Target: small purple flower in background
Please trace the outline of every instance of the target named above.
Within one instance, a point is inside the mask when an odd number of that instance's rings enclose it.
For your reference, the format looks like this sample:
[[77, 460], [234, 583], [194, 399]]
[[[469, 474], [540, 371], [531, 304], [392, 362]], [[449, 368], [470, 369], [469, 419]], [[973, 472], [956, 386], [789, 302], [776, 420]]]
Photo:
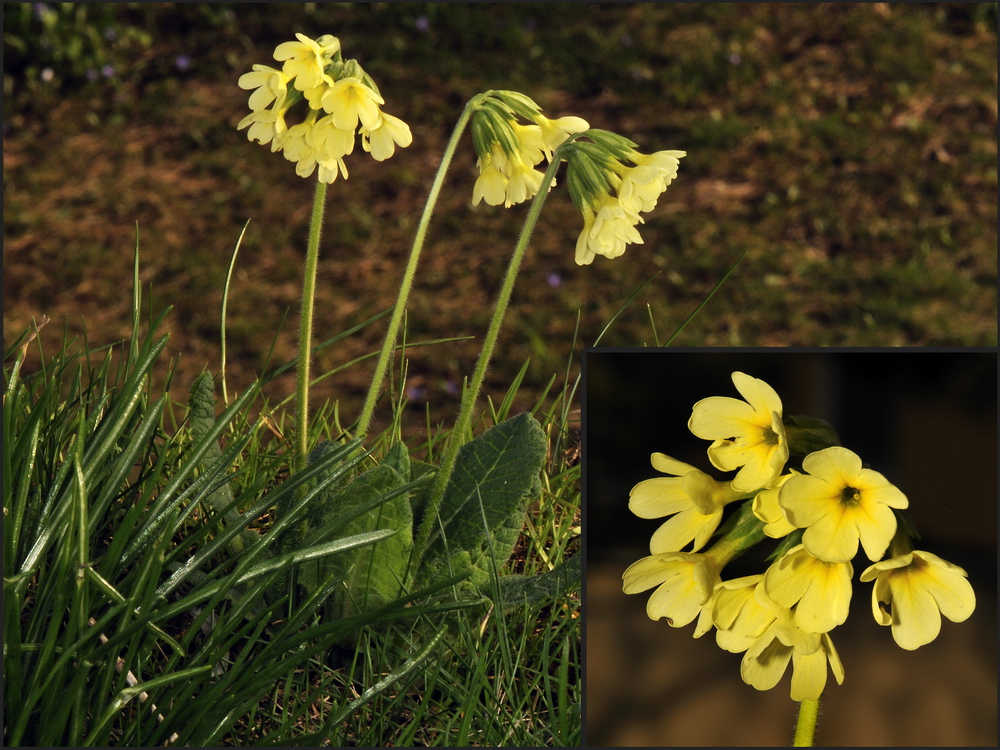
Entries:
[[116, 72], [115, 69], [112, 65], [108, 64], [103, 66], [101, 70], [102, 76], [106, 78], [113, 78]]
[[562, 285], [562, 280], [559, 274], [553, 272], [547, 275], [546, 280], [549, 286], [553, 288], [556, 288]]
[[183, 54], [176, 57], [175, 61], [175, 65], [178, 70], [182, 72], [186, 71], [190, 68], [191, 64], [191, 59], [186, 55]]
[[729, 62], [733, 65], [738, 65], [742, 60], [741, 56], [736, 53], [731, 53], [728, 58]]
[[443, 387], [444, 391], [450, 395], [457, 395], [459, 391], [458, 386], [454, 381], [449, 380], [444, 383]]
[[415, 21], [415, 28], [422, 33], [425, 33], [429, 31], [430, 24], [428, 18], [425, 16], [419, 16]]
[[427, 390], [422, 386], [412, 386], [407, 389], [407, 398], [412, 401], [420, 401], [424, 399]]
[[33, 3], [33, 9], [36, 19], [42, 20], [46, 13], [48, 13], [50, 9], [47, 3]]
[[115, 41], [118, 37], [118, 32], [116, 28], [112, 27], [108, 27], [104, 32], [104, 36], [106, 40], [111, 42]]

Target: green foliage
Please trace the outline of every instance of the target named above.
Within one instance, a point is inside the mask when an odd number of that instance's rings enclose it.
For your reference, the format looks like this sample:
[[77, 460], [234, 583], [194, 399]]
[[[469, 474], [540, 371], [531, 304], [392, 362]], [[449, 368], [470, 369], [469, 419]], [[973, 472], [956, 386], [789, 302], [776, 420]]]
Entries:
[[428, 581], [446, 571], [470, 570], [473, 585], [483, 586], [496, 577], [499, 570], [511, 555], [522, 527], [527, 499], [538, 493], [538, 479], [546, 454], [545, 436], [536, 420], [528, 414], [522, 414], [494, 427], [461, 448], [440, 509], [438, 530], [431, 535], [427, 549], [420, 562], [416, 581]]
[[315, 587], [325, 576], [334, 575], [339, 582], [326, 612], [333, 617], [346, 617], [373, 610], [400, 596], [409, 589], [407, 572], [412, 546], [412, 515], [408, 494], [410, 470], [408, 452], [403, 444], [397, 443], [377, 466], [362, 473], [349, 482], [326, 494], [322, 503], [328, 517], [356, 516], [341, 527], [351, 534], [382, 530], [393, 531], [392, 536], [355, 554], [328, 559], [322, 569], [304, 571], [301, 581], [308, 588]]
[[[284, 551], [280, 544], [329, 486], [343, 483], [364, 457], [355, 440], [336, 446], [294, 479], [277, 483], [244, 464], [240, 491], [226, 491], [253, 435], [234, 428], [258, 394], [252, 387], [215, 418], [210, 376], [200, 381], [193, 392], [190, 432], [169, 436], [161, 429], [168, 396], [150, 397], [148, 377], [168, 338], [154, 336], [160, 318], [143, 338], [106, 352], [100, 364], [91, 363], [92, 352], [72, 353], [67, 340], [54, 358], [41, 357], [42, 369], [21, 379], [21, 367], [32, 337], [24, 336], [6, 353], [4, 428], [4, 619], [5, 745], [213, 745], [254, 709], [273, 684], [367, 624], [424, 616], [449, 609], [448, 603], [428, 606], [413, 600], [439, 594], [441, 585], [389, 601], [369, 615], [319, 620], [321, 608], [337, 581], [331, 575], [304, 598], [288, 598], [276, 584], [303, 566], [380, 543], [395, 533], [391, 530], [326, 532], [325, 538]], [[277, 503], [286, 510], [261, 533], [251, 531]], [[435, 653], [430, 646], [403, 665], [407, 673]], [[221, 451], [218, 440], [228, 430], [228, 446]]]

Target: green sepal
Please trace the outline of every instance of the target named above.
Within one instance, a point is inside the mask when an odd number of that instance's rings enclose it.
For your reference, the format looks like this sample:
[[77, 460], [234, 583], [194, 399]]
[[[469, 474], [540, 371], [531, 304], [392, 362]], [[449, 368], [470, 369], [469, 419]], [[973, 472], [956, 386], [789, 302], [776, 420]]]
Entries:
[[801, 543], [803, 533], [805, 529], [795, 529], [779, 541], [778, 545], [766, 559], [769, 562], [777, 560], [784, 556], [790, 550]]
[[791, 455], [802, 456], [827, 448], [841, 445], [838, 434], [831, 424], [821, 419], [803, 415], [784, 416], [782, 421], [785, 428], [786, 440]]

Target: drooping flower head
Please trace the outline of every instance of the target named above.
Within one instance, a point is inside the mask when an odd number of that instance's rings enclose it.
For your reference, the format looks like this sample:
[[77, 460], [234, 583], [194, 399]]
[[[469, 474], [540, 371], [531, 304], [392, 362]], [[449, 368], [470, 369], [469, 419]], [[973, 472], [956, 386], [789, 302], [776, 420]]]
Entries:
[[[315, 40], [297, 33], [298, 41], [279, 44], [274, 53], [275, 59], [283, 63], [281, 71], [262, 65], [253, 65], [253, 71], [240, 76], [239, 83], [241, 88], [254, 90], [249, 99], [251, 113], [239, 122], [237, 129], [249, 128], [248, 139], [270, 145], [273, 152], [282, 151], [285, 157], [296, 164], [296, 173], [307, 178], [318, 170], [319, 181], [327, 183], [348, 175], [344, 157], [352, 153], [356, 136], [361, 135], [363, 149], [379, 162], [391, 157], [397, 148], [409, 146], [413, 138], [405, 122], [380, 110], [384, 100], [374, 82], [363, 70], [357, 60], [344, 60], [341, 55], [340, 41], [327, 34]], [[285, 123], [291, 109], [304, 100], [305, 112], [300, 122], [290, 126]]]
[[710, 397], [701, 400], [694, 405], [688, 424], [690, 431], [698, 437], [714, 441], [708, 450], [709, 458], [715, 467], [725, 471], [740, 469], [732, 482], [734, 489], [750, 492], [767, 487], [777, 479], [788, 458], [789, 453], [782, 423], [782, 403], [777, 393], [765, 382], [740, 372], [733, 372], [732, 377], [734, 385], [746, 400], [742, 401], [728, 397]]

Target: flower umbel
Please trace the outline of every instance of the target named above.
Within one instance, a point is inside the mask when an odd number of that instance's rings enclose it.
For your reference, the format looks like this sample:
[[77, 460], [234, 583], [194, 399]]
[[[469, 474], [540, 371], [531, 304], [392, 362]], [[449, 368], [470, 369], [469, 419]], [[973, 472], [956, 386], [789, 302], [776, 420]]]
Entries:
[[[651, 554], [630, 566], [623, 575], [623, 589], [628, 595], [656, 587], [645, 607], [648, 616], [678, 627], [698, 619], [693, 635], [696, 639], [714, 627], [719, 648], [743, 654], [740, 673], [743, 681], [760, 691], [775, 687], [792, 664], [790, 698], [801, 703], [795, 745], [811, 744], [819, 701], [827, 685], [828, 665], [838, 685], [844, 682], [844, 670], [830, 634], [848, 618], [852, 597], [853, 559], [860, 545], [874, 563], [859, 576], [862, 582], [874, 581], [871, 608], [878, 624], [891, 625], [894, 639], [904, 649], [913, 650], [933, 640], [940, 632], [942, 616], [959, 623], [969, 618], [976, 606], [975, 596], [964, 569], [911, 545], [920, 535], [906, 510], [908, 498], [881, 474], [864, 466], [857, 454], [840, 446], [836, 430], [824, 420], [802, 415], [785, 417], [779, 395], [765, 382], [736, 371], [731, 378], [745, 401], [724, 397], [708, 397], [694, 404], [688, 426], [694, 435], [713, 441], [707, 453], [716, 469], [738, 472], [729, 484], [662, 453], [652, 454], [653, 467], [667, 475], [638, 482], [630, 492], [629, 509], [641, 518], [668, 518], [650, 538]], [[769, 539], [778, 540], [764, 573], [722, 581], [723, 566], [750, 547]], [[624, 190], [639, 211], [646, 207], [645, 174], [636, 166], [632, 186]], [[802, 472], [784, 467], [790, 456], [803, 456]], [[589, 226], [598, 223], [589, 206], [582, 207]], [[726, 519], [725, 506], [736, 501], [742, 504]], [[889, 548], [889, 559], [879, 561]]]
[[[262, 65], [253, 65], [253, 71], [240, 76], [240, 88], [255, 89], [249, 99], [251, 113], [239, 122], [237, 129], [249, 128], [248, 139], [270, 145], [273, 152], [282, 151], [287, 159], [296, 164], [296, 173], [307, 178], [318, 170], [319, 182], [330, 183], [349, 174], [342, 158], [352, 153], [356, 136], [361, 135], [363, 149], [379, 162], [393, 156], [396, 147], [410, 146], [412, 136], [405, 122], [380, 110], [384, 100], [374, 83], [355, 60], [342, 60], [339, 39], [328, 34], [314, 40], [301, 34], [296, 34], [298, 41], [279, 44], [274, 53], [275, 60], [284, 61], [281, 71]], [[300, 122], [287, 127], [285, 116], [300, 102], [305, 102], [305, 113]]]

